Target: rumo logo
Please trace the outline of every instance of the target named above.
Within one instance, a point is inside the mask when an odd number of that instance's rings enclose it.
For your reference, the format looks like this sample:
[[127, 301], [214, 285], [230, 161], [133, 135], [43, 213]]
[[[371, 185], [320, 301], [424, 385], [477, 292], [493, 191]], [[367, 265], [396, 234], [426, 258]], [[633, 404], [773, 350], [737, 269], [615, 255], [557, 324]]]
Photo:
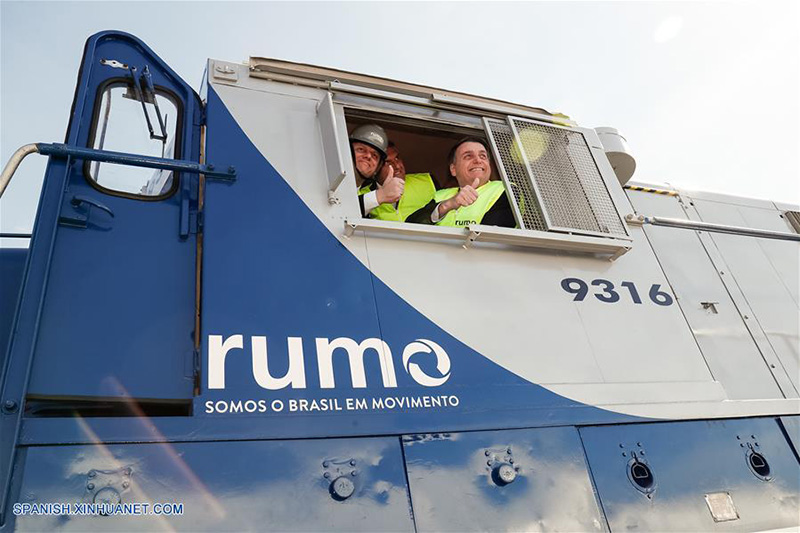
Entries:
[[[350, 338], [342, 337], [331, 340], [326, 338], [315, 338], [316, 356], [320, 387], [324, 389], [336, 388], [334, 373], [334, 354], [346, 355], [349, 363], [352, 388], [367, 388], [364, 358], [368, 351], [378, 358], [381, 370], [382, 383], [385, 388], [396, 388], [397, 384], [394, 362], [390, 347], [381, 339], [369, 338], [359, 343]], [[305, 360], [302, 337], [287, 337], [288, 355], [288, 369], [283, 376], [275, 377], [269, 372], [267, 341], [266, 336], [250, 336], [252, 373], [257, 385], [268, 390], [277, 390], [289, 387], [296, 389], [306, 389]], [[450, 358], [443, 348], [433, 341], [418, 338], [404, 348], [402, 358], [403, 368], [416, 383], [428, 387], [437, 387], [445, 383], [450, 377]], [[231, 350], [244, 350], [244, 335], [237, 334], [225, 338], [221, 335], [208, 335], [208, 379], [207, 384], [209, 389], [225, 389], [225, 362]], [[436, 368], [441, 376], [432, 376], [426, 373], [418, 363], [411, 360], [413, 356], [420, 353], [433, 354], [436, 359]]]
[[[418, 383], [424, 386], [433, 387], [439, 386], [445, 383], [448, 379], [450, 375], [450, 361], [449, 357], [443, 349], [437, 344], [432, 341], [423, 339], [419, 339], [406, 346], [403, 353], [403, 365], [407, 373]], [[424, 373], [418, 364], [410, 361], [411, 357], [418, 353], [432, 353], [436, 356], [437, 363], [436, 367], [443, 377], [433, 377]]]

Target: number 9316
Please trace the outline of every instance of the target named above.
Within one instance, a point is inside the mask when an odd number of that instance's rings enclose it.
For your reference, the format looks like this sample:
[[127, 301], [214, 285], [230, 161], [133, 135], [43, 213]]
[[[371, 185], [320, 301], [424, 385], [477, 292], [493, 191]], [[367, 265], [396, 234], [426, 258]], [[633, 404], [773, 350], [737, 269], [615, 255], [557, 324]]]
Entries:
[[[620, 293], [625, 294], [624, 299], [629, 298], [635, 304], [642, 304], [643, 301], [635, 284], [629, 281], [623, 281], [619, 284], [623, 289], [617, 288], [611, 281], [603, 279], [595, 279], [588, 283], [580, 278], [564, 278], [561, 282], [562, 289], [568, 293], [574, 295], [573, 301], [583, 301], [591, 291], [593, 296], [598, 300], [605, 303], [619, 303], [623, 297]], [[652, 284], [648, 292], [649, 301], [660, 306], [669, 306], [674, 303], [674, 299], [669, 293], [662, 291], [660, 284]]]

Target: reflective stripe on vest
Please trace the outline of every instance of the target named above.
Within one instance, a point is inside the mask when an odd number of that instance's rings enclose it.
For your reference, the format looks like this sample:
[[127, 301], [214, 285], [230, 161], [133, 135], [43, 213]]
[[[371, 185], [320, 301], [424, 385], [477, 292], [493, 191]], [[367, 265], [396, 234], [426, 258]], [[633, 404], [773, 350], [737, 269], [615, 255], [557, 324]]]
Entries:
[[[437, 222], [437, 225], [450, 226], [463, 226], [480, 224], [484, 216], [500, 197], [504, 194], [505, 190], [503, 183], [500, 181], [490, 181], [477, 189], [478, 197], [473, 204], [449, 211], [444, 217]], [[437, 204], [454, 197], [460, 191], [457, 187], [437, 191], [434, 198]]]
[[[426, 173], [420, 173], [418, 174], [407, 174], [405, 178], [405, 183], [404, 192], [396, 208], [393, 204], [385, 203], [378, 206], [369, 213], [369, 217], [376, 219], [403, 222], [413, 213], [427, 204], [434, 198], [435, 188], [430, 174]], [[369, 192], [369, 186], [359, 189], [359, 196]]]

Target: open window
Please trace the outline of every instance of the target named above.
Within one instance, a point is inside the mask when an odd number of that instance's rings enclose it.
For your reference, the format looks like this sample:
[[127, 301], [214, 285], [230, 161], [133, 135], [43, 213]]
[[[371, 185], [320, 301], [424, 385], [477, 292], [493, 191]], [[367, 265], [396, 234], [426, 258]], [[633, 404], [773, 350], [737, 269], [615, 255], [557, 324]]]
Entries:
[[[460, 139], [469, 135], [483, 136], [481, 131], [457, 126], [436, 125], [413, 119], [363, 111], [346, 109], [345, 114], [348, 133], [363, 124], [377, 124], [385, 130], [389, 138], [397, 147], [405, 164], [407, 174], [422, 173], [430, 173], [438, 189], [454, 187], [458, 185], [455, 179], [450, 174], [446, 158], [451, 147]], [[493, 165], [493, 176], [498, 177], [497, 168]]]
[[[101, 96], [94, 111], [89, 146], [94, 149], [173, 159], [180, 148], [176, 135], [180, 130], [180, 112], [178, 100], [168, 92], [157, 87], [152, 90], [137, 88], [131, 79], [117, 79], [103, 85], [98, 90]], [[86, 179], [94, 186], [106, 193], [142, 199], [162, 199], [172, 194], [177, 188], [177, 180], [172, 171], [151, 169], [96, 161], [86, 161], [84, 168]]]
[[[607, 253], [618, 256], [631, 248], [631, 238], [609, 188], [609, 182], [617, 183], [600, 144], [592, 131], [576, 127], [557, 117], [523, 117], [467, 108], [424, 106], [403, 102], [409, 98], [383, 99], [346, 93], [329, 93], [329, 106], [342, 105], [348, 134], [361, 124], [374, 123], [382, 126], [400, 151], [408, 173], [427, 172], [433, 176], [437, 189], [458, 186], [450, 175], [447, 155], [454, 143], [465, 135], [485, 138], [492, 151], [492, 179], [502, 180], [518, 226], [513, 229], [481, 225], [456, 228], [393, 223], [379, 220], [348, 220], [349, 232], [359, 229], [388, 233], [396, 231], [406, 234], [449, 236], [465, 239], [467, 246], [478, 240], [524, 246], [564, 249], [594, 253]], [[350, 158], [347, 139], [338, 138], [340, 158]]]

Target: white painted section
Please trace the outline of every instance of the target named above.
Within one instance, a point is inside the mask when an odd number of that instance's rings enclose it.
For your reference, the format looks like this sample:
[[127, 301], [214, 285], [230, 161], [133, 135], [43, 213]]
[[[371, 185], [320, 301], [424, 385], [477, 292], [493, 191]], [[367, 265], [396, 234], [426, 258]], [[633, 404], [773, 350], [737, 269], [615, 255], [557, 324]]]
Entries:
[[[316, 104], [324, 98], [325, 90], [239, 77], [241, 87], [216, 84], [215, 88], [246, 134], [312, 211], [357, 258], [406, 301], [453, 336], [501, 366], [530, 381], [586, 404], [613, 406], [615, 412], [674, 418], [702, 412], [728, 416], [765, 413], [760, 408], [774, 404], [727, 402], [722, 387], [713, 378], [678, 305], [662, 307], [651, 302], [647, 293], [654, 284], [673, 294], [641, 227], [629, 227], [634, 249], [612, 263], [606, 256], [535, 250], [486, 243], [467, 250], [450, 241], [403, 236], [365, 235], [357, 231], [352, 238], [343, 238], [344, 219], [359, 217], [355, 184], [348, 178], [337, 189], [339, 204], [329, 205], [323, 143], [316, 114]], [[603, 303], [592, 295], [600, 290], [592, 286], [585, 300], [577, 303], [560, 286], [561, 279], [569, 277], [610, 280], [620, 295], [620, 303]], [[612, 175], [609, 190], [623, 215], [633, 211], [607, 160], [597, 162], [602, 173]], [[634, 304], [627, 290], [619, 285], [626, 280], [637, 287], [642, 304]], [[782, 413], [799, 412], [796, 403], [781, 404]], [[338, 125], [341, 139], [347, 139], [343, 119]], [[292, 231], [288, 225], [275, 231]], [[337, 118], [344, 119], [340, 107]]]
[[[671, 284], [683, 312], [715, 379], [719, 381], [731, 399], [753, 399], [784, 398], [765, 360], [754, 341], [737, 307], [696, 232], [687, 230], [645, 225], [644, 230]], [[688, 220], [679, 197], [630, 190], [628, 195], [638, 212], [653, 216]]]
[[[751, 323], [751, 328], [760, 328], [766, 336], [772, 349], [776, 352], [782, 368], [793, 384], [795, 396], [800, 389], [800, 302], [798, 273], [800, 260], [800, 246], [797, 242], [762, 239], [712, 233], [711, 237], [753, 313], [745, 319]], [[772, 230], [785, 231], [787, 224], [776, 209], [731, 204], [694, 198], [694, 206], [703, 221]]]

